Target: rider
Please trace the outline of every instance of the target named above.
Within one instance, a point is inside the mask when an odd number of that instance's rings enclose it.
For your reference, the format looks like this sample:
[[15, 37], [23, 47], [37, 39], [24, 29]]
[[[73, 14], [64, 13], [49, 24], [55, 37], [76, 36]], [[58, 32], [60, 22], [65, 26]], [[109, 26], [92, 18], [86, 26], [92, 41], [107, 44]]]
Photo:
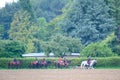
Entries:
[[61, 56], [58, 60], [59, 63], [62, 63], [63, 61], [62, 57]]
[[13, 60], [13, 64], [17, 64], [17, 59], [15, 57]]
[[88, 66], [90, 66], [91, 61], [91, 57], [89, 55], [87, 59]]
[[37, 56], [35, 59], [35, 64], [38, 64], [39, 62]]
[[44, 57], [41, 62], [42, 64], [46, 64], [46, 59]]
[[66, 58], [65, 57], [63, 61], [65, 65], [68, 65], [68, 63]]
[[58, 60], [58, 63], [63, 64], [63, 60], [61, 56]]

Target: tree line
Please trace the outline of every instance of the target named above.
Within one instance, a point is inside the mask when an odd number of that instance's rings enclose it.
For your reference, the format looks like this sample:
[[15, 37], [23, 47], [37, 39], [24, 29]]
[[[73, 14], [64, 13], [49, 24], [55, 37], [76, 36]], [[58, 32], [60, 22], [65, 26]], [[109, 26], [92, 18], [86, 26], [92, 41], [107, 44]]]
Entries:
[[10, 3], [12, 4], [7, 3], [4, 7], [0, 9], [0, 57], [20, 57], [22, 54], [34, 52], [45, 52], [47, 56], [51, 52], [52, 52], [57, 56], [62, 56], [64, 52], [64, 54], [79, 53], [83, 56], [103, 57], [110, 56], [118, 56], [120, 55], [119, 50], [120, 52], [120, 25], [119, 27], [120, 21], [120, 1], [118, 0], [91, 0], [93, 1], [87, 0], [34, 0], [20, 0], [16, 3]]

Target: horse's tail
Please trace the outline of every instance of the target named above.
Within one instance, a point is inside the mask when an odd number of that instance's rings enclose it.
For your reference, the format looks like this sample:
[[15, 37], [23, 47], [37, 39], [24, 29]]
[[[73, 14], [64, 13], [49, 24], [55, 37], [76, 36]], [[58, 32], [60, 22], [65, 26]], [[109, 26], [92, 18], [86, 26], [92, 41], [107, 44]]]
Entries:
[[84, 64], [83, 63], [82, 61], [80, 67], [82, 69]]

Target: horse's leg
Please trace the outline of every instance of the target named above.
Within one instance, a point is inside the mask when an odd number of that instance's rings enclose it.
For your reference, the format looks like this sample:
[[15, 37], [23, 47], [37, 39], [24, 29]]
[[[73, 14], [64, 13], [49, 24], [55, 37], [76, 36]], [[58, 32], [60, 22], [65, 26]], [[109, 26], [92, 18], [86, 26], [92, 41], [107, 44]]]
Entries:
[[64, 63], [63, 65], [66, 69], [67, 67], [67, 63]]
[[32, 64], [32, 68], [36, 68], [36, 65], [34, 64]]
[[11, 63], [11, 69], [15, 68], [14, 67], [13, 63], [12, 65]]
[[58, 63], [55, 63], [55, 68], [58, 68]]
[[44, 67], [45, 65], [45, 68], [47, 68], [47, 64], [45, 63]]
[[84, 69], [88, 69], [90, 67], [88, 65], [84, 64]]
[[94, 69], [93, 66], [88, 67], [91, 69]]
[[13, 68], [17, 69], [17, 65], [15, 64], [14, 63]]
[[34, 64], [31, 64], [31, 68], [35, 68]]
[[35, 64], [34, 67], [37, 68], [38, 66], [39, 65]]
[[31, 68], [31, 65], [29, 63], [28, 68]]
[[20, 68], [19, 67], [19, 64], [16, 64], [16, 69]]
[[10, 63], [8, 63], [8, 69], [10, 69]]
[[36, 64], [36, 68], [39, 68], [39, 64], [37, 62]]
[[57, 66], [59, 68], [61, 68], [60, 63], [58, 63]]
[[68, 63], [64, 63], [66, 69], [67, 67], [68, 69]]

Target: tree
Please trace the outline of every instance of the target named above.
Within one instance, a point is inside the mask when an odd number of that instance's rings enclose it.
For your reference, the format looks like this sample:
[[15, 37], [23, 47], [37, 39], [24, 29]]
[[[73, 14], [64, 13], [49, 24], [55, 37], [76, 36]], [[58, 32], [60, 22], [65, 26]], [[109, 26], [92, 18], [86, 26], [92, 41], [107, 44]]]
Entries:
[[11, 26], [9, 32], [9, 36], [11, 40], [15, 40], [20, 41], [25, 43], [27, 47], [27, 50], [25, 51], [29, 52], [33, 52], [35, 48], [34, 46], [33, 39], [34, 39], [33, 35], [36, 34], [36, 27], [33, 25], [32, 24], [30, 21], [30, 17], [31, 18], [28, 12], [26, 11], [22, 11], [24, 10], [20, 11], [19, 10], [16, 14], [15, 12], [14, 18], [11, 24]]
[[110, 7], [110, 13], [113, 18], [115, 18], [116, 24], [117, 22], [117, 27], [115, 31], [115, 36], [112, 40], [112, 42], [111, 40], [108, 44], [110, 48], [111, 48], [114, 53], [120, 56], [120, 52], [119, 54], [120, 50], [120, 5], [119, 7], [120, 3], [120, 0], [106, 0], [107, 3]]
[[106, 36], [108, 37], [103, 40], [99, 42], [93, 43], [92, 43], [88, 45], [81, 51], [81, 55], [83, 56], [87, 56], [98, 57], [106, 57], [115, 56], [116, 55], [115, 52], [114, 53], [109, 44], [109, 42], [113, 41], [113, 40], [115, 37], [114, 33], [110, 34], [109, 36]]
[[47, 22], [49, 22], [57, 16], [62, 14], [62, 8], [64, 7], [68, 0], [31, 0], [32, 4], [33, 2], [34, 10], [35, 14], [37, 18], [45, 17], [43, 18], [45, 18]]
[[8, 31], [10, 27], [11, 21], [12, 23], [12, 19], [14, 15], [14, 13], [16, 13], [20, 8], [20, 7], [19, 3], [13, 3], [15, 2], [12, 3], [8, 4], [10, 3], [5, 4], [5, 7], [1, 8], [0, 11], [0, 24], [3, 28], [4, 29], [3, 32], [3, 39], [8, 39], [9, 37]]
[[3, 27], [0, 25], [0, 39], [3, 39], [4, 31]]
[[92, 43], [86, 46], [81, 52], [81, 56], [87, 57], [85, 56], [98, 57], [107, 57], [114, 56], [114, 54], [110, 48], [106, 45], [101, 44], [101, 42], [96, 42], [98, 43]]
[[118, 26], [120, 25], [120, 5], [119, 7], [120, 3], [120, 0], [106, 0], [108, 4], [110, 7], [110, 12], [111, 16], [113, 16], [114, 17], [116, 21]]
[[21, 7], [24, 11], [27, 11], [30, 15], [30, 19], [32, 20], [36, 19], [35, 18], [32, 6], [30, 2], [30, 0], [19, 0]]
[[49, 40], [49, 38], [53, 35], [58, 34], [56, 33], [60, 33], [60, 28], [56, 25], [58, 22], [54, 20], [52, 20], [52, 21], [48, 23], [48, 21], [47, 23], [45, 18], [38, 18], [37, 21], [37, 34], [35, 35], [37, 39], [39, 39], [45, 41]]
[[91, 0], [93, 1], [89, 0], [74, 0], [73, 3], [72, 9], [69, 12], [64, 19], [60, 24], [60, 25], [65, 33], [66, 33], [67, 36], [77, 37], [80, 38], [83, 44], [86, 45], [91, 44], [89, 43], [94, 42], [102, 40], [108, 35], [116, 28], [116, 24], [113, 18], [110, 16], [109, 11], [110, 11], [109, 6], [107, 6], [105, 2], [103, 1], [105, 0]]
[[63, 56], [67, 54], [71, 54], [71, 53], [75, 52], [79, 53], [82, 49], [83, 47], [79, 39], [77, 39], [70, 37], [63, 36], [59, 34], [58, 35], [52, 36], [49, 41], [48, 41], [41, 43], [41, 47], [44, 52], [46, 52], [47, 56], [50, 52], [52, 52], [57, 56]]
[[107, 3], [110, 7], [110, 11], [111, 17], [112, 15], [114, 19], [115, 18], [117, 25], [117, 27], [115, 31], [117, 38], [120, 39], [119, 34], [120, 36], [120, 26], [119, 28], [120, 24], [120, 8], [119, 4], [120, 6], [120, 1], [118, 0], [106, 0]]
[[46, 40], [48, 38], [49, 32], [49, 27], [45, 26], [47, 25], [46, 19], [44, 18], [38, 18], [37, 21], [37, 29], [38, 27], [37, 32], [35, 36], [37, 39]]

